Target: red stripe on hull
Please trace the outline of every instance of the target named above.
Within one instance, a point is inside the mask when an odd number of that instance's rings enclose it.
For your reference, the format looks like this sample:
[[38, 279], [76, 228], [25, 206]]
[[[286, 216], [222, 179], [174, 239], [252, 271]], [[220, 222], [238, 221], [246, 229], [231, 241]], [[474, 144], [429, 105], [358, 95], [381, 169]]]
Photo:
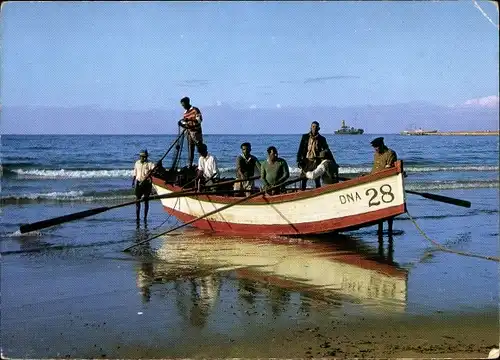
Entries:
[[[203, 219], [193, 222], [191, 225], [200, 229], [236, 235], [249, 235], [253, 234], [260, 235], [296, 235], [317, 234], [373, 225], [377, 221], [399, 215], [405, 212], [405, 204], [396, 206], [362, 214], [343, 217], [322, 221], [294, 224], [259, 225], [255, 224], [240, 224]], [[166, 207], [164, 207], [167, 212], [176, 217], [183, 222], [189, 222], [197, 217]]]

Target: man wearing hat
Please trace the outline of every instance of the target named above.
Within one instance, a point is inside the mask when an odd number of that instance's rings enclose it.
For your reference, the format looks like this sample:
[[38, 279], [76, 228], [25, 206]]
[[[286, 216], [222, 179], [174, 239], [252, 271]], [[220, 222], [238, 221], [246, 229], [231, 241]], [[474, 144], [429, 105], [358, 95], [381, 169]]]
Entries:
[[309, 171], [305, 172], [305, 177], [310, 180], [315, 180], [321, 178], [324, 184], [332, 184], [338, 182], [338, 171], [339, 167], [334, 158], [330, 150], [322, 150], [319, 154], [319, 158], [321, 162], [313, 171]]
[[[149, 202], [148, 200], [152, 190], [152, 183], [151, 178], [149, 175], [155, 167], [154, 163], [147, 161], [148, 157], [148, 150], [141, 150], [139, 154], [140, 159], [135, 162], [133, 173], [132, 187], [135, 187], [135, 195], [137, 200], [140, 200], [143, 196], [145, 200], [144, 205], [144, 219], [146, 222], [149, 206]], [[136, 205], [136, 219], [138, 223], [140, 219], [140, 201]]]
[[395, 152], [387, 147], [384, 143], [384, 137], [378, 137], [371, 141], [371, 144], [375, 150], [374, 157], [374, 161], [372, 171], [372, 173], [383, 170], [383, 169], [393, 167], [397, 160], [397, 156]]
[[[378, 137], [371, 141], [371, 144], [375, 150], [374, 157], [374, 161], [372, 171], [372, 173], [383, 170], [387, 168], [393, 167], [397, 159], [396, 153], [392, 150], [385, 146], [383, 137]], [[393, 219], [389, 218], [387, 221], [388, 225], [388, 232], [392, 234], [393, 226]], [[379, 222], [378, 227], [378, 233], [379, 235], [383, 233], [383, 222]]]

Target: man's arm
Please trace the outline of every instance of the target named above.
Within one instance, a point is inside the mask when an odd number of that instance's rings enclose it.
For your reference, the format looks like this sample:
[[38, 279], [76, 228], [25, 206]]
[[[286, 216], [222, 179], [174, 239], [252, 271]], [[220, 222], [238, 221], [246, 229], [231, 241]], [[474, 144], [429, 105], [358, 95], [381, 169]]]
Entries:
[[384, 167], [389, 168], [394, 166], [396, 161], [397, 161], [397, 156], [395, 152], [391, 150], [389, 154], [389, 155], [386, 166]]
[[241, 155], [237, 157], [236, 162], [236, 172], [237, 176], [239, 179], [243, 179], [244, 177], [243, 173], [241, 169], [241, 165], [242, 159]]
[[321, 140], [322, 144], [321, 144], [322, 149], [320, 149], [320, 151], [323, 150], [330, 150], [328, 143], [325, 137], [321, 135]]
[[261, 169], [261, 164], [259, 160], [255, 157], [254, 156], [255, 160], [255, 167], [256, 167], [258, 172], [260, 173]]
[[315, 170], [306, 172], [306, 174], [305, 174], [308, 179], [315, 179], [321, 176], [325, 173], [326, 170], [323, 161], [321, 164], [317, 166]]
[[212, 178], [215, 179], [220, 177], [217, 161], [217, 159], [212, 154]]
[[287, 180], [289, 177], [289, 169], [288, 165], [286, 161], [282, 159], [280, 162], [280, 166], [283, 170], [283, 174], [279, 179], [276, 184], [280, 184]]
[[303, 154], [305, 146], [306, 140], [306, 135], [302, 135], [302, 136], [298, 150], [297, 155], [297, 164], [300, 168], [303, 158]]
[[261, 169], [261, 181], [263, 185], [264, 189], [270, 186], [266, 179], [266, 168], [265, 164], [262, 164]]
[[133, 176], [132, 183], [132, 187], [136, 186], [135, 185], [136, 178], [137, 174], [137, 172], [135, 164], [134, 163]]

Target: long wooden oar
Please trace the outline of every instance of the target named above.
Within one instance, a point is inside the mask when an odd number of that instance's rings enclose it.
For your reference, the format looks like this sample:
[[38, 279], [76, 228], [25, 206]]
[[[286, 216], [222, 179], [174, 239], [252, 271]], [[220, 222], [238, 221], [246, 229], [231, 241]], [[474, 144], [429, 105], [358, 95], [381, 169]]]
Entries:
[[[406, 194], [407, 193], [418, 195], [431, 200], [442, 202], [458, 206], [469, 208], [471, 207], [471, 202], [464, 200], [445, 196], [436, 194], [427, 193], [423, 193], [409, 190], [405, 190]], [[343, 177], [339, 177], [339, 179], [344, 181], [348, 180], [352, 180], [354, 178]]]
[[408, 193], [417, 195], [433, 200], [451, 204], [463, 207], [470, 208], [471, 206], [471, 202], [464, 200], [449, 197], [435, 194], [427, 193], [415, 192], [417, 191], [404, 190]]
[[[112, 206], [108, 206], [91, 209], [49, 219], [27, 224], [22, 224], [20, 227], [20, 233], [25, 233], [38, 230], [76, 220], [99, 214], [100, 213], [114, 209], [131, 205], [146, 201], [146, 199], [139, 199], [141, 200], [130, 201]], [[209, 192], [203, 193], [197, 193], [192, 190], [185, 190], [177, 192], [162, 195], [158, 195], [149, 197], [148, 201], [160, 199], [181, 197], [185, 196], [213, 194]]]
[[249, 200], [249, 199], [254, 198], [260, 196], [264, 194], [268, 191], [288, 185], [296, 182], [303, 179], [299, 177], [300, 178], [295, 178], [278, 185], [243, 198], [239, 200], [226, 205], [198, 217], [180, 225], [158, 234], [150, 238], [137, 243], [126, 248], [122, 251], [126, 252], [130, 251], [130, 249], [164, 235], [179, 229], [195, 222], [222, 211], [239, 204]]
[[223, 185], [227, 185], [236, 183], [241, 182], [255, 180], [260, 178], [260, 175], [259, 175], [244, 179], [239, 179], [224, 181], [215, 183], [211, 185], [205, 186], [205, 188], [219, 187], [219, 186]]
[[[20, 232], [23, 233], [34, 231], [72, 221], [95, 215], [109, 210], [142, 202], [146, 201], [146, 198], [141, 200], [138, 200], [120, 204], [109, 207], [102, 207], [83, 211], [62, 216], [28, 224], [22, 224], [20, 227]], [[149, 178], [158, 165], [166, 156], [184, 134], [185, 129], [175, 140], [149, 173], [146, 178]], [[174, 197], [184, 192], [179, 192], [175, 194], [177, 195], [169, 194], [157, 197], [157, 196], [150, 197], [148, 200], [153, 200], [170, 197]], [[188, 192], [193, 190], [187, 190]]]

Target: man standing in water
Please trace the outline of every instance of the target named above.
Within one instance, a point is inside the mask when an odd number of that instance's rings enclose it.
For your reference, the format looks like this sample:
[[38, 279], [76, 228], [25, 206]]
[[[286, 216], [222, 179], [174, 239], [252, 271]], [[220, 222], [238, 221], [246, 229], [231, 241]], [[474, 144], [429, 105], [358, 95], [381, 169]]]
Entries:
[[[371, 141], [371, 144], [374, 149], [374, 160], [373, 164], [372, 173], [383, 170], [389, 168], [394, 167], [397, 160], [397, 156], [395, 152], [387, 147], [384, 143], [384, 137], [378, 137]], [[388, 227], [388, 233], [392, 235], [393, 229], [393, 218], [389, 218], [387, 221]], [[383, 233], [383, 222], [378, 223], [378, 233], [379, 235]]]
[[[148, 161], [148, 150], [143, 150], [139, 153], [140, 159], [135, 162], [133, 173], [132, 187], [135, 187], [135, 194], [137, 201], [144, 197], [144, 220], [146, 223], [149, 207], [149, 197], [151, 193], [152, 189], [152, 181], [149, 175], [155, 166], [153, 163]], [[136, 221], [139, 222], [140, 220], [140, 201], [136, 205]]]
[[[318, 161], [320, 152], [324, 150], [329, 150], [329, 147], [325, 137], [319, 134], [320, 127], [318, 122], [314, 121], [311, 125], [311, 129], [309, 133], [303, 135], [299, 147], [297, 154], [297, 165], [305, 173], [309, 171], [314, 171], [320, 161]], [[301, 190], [306, 190], [307, 179], [302, 179]], [[313, 180], [315, 180], [316, 189], [322, 185], [319, 177]]]
[[[268, 159], [261, 164], [261, 181], [263, 185], [263, 190], [267, 190], [270, 188], [283, 183], [289, 178], [289, 168], [287, 162], [283, 159], [278, 157], [278, 152], [275, 146], [270, 146], [267, 150], [268, 155]], [[270, 195], [276, 195], [280, 193], [282, 189], [275, 189], [271, 191]]]
[[202, 121], [202, 115], [199, 109], [191, 105], [189, 97], [185, 97], [180, 100], [180, 102], [185, 111], [183, 115], [183, 119], [179, 121], [179, 126], [187, 129], [188, 135], [188, 148], [189, 160], [188, 158], [189, 167], [192, 167], [194, 158], [194, 149], [195, 145], [199, 150], [199, 145], [203, 143], [202, 129], [201, 125]]

